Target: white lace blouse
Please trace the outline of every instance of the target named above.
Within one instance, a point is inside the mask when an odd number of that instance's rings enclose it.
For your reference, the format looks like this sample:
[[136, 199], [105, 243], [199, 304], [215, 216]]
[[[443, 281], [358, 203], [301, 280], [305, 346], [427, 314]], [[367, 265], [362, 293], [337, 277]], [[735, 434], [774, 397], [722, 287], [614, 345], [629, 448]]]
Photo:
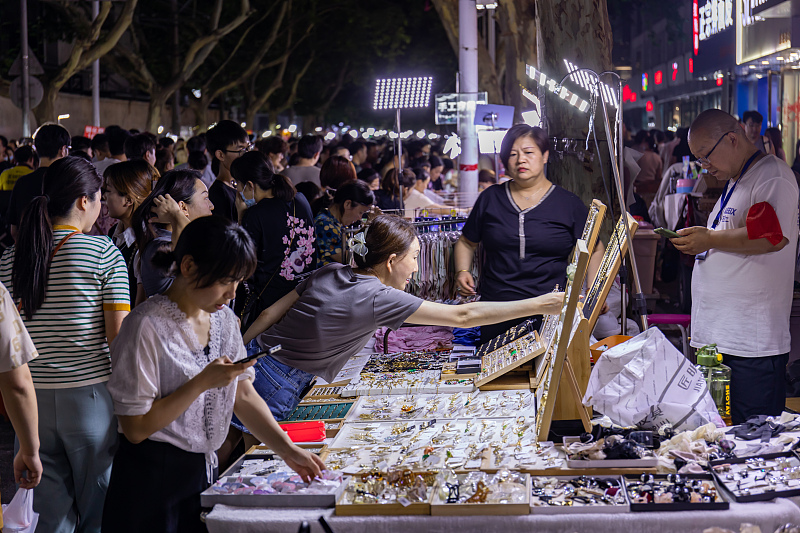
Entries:
[[[124, 321], [118, 335], [111, 346], [112, 374], [107, 386], [114, 402], [115, 415], [132, 416], [147, 414], [154, 401], [170, 394], [200, 372], [210, 362], [224, 354], [234, 361], [244, 358], [246, 353], [235, 315], [229, 307], [211, 314], [208, 353], [198, 340], [184, 313], [167, 296], [159, 295], [152, 297], [134, 309]], [[228, 432], [236, 394], [237, 380], [227, 387], [207, 390], [196, 399], [184, 413], [164, 428], [152, 434], [148, 439], [171, 444], [185, 451], [205, 454], [210, 467], [216, 465], [215, 451], [221, 446]], [[254, 373], [251, 367], [238, 379], [254, 379]]]

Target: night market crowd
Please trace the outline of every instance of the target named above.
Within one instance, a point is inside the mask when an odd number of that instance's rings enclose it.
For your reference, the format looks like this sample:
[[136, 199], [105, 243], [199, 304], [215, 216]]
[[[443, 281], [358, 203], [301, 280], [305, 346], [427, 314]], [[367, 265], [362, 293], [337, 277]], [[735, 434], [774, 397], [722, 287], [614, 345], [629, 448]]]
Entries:
[[[185, 141], [109, 126], [91, 139], [72, 136], [59, 124], [42, 124], [30, 145], [3, 142], [0, 175], [0, 208], [7, 230], [0, 265], [0, 389], [17, 436], [14, 476], [22, 488], [35, 488], [34, 510], [39, 513], [39, 532], [203, 531], [199, 495], [226, 464], [253, 443], [264, 442], [304, 478], [317, 477], [325, 466], [317, 456], [293, 444], [277, 422], [286, 419], [318, 377], [329, 382], [381, 327], [396, 329], [405, 324], [469, 328], [480, 326], [482, 343], [523, 321], [561, 312], [567, 265], [589, 213], [580, 198], [547, 179], [545, 168], [552, 148], [544, 130], [519, 123], [507, 131], [499, 155], [509, 179], [501, 182], [492, 170], [481, 170], [479, 194], [454, 248], [455, 286], [465, 299], [480, 294], [482, 301], [451, 305], [422, 300], [404, 290], [417, 269], [421, 249], [415, 228], [408, 220], [422, 214], [455, 214], [453, 162], [424, 137], [406, 143], [399, 161], [389, 141], [361, 140], [348, 134], [328, 145], [321, 136], [251, 138], [239, 124], [223, 119], [203, 134]], [[767, 135], [754, 140], [735, 117], [711, 109], [669, 143], [656, 132], [638, 132], [629, 144], [640, 153], [641, 184], [659, 180], [664, 168], [686, 152], [718, 179], [731, 181], [706, 226], [682, 228], [672, 243], [680, 252], [697, 257], [693, 281], [692, 346], [717, 343], [731, 371], [733, 424], [743, 423], [751, 415], [780, 415], [784, 400], [783, 376], [789, 353], [788, 319], [797, 246], [798, 187], [790, 169], [767, 145], [780, 146]], [[596, 277], [605, 249], [599, 242], [589, 261], [588, 283]], [[477, 284], [471, 268], [476, 255], [482, 267]], [[354, 232], [347, 229], [365, 217], [368, 222]], [[756, 323], [758, 336], [741, 338]], [[263, 352], [280, 343], [283, 350], [267, 355]]]

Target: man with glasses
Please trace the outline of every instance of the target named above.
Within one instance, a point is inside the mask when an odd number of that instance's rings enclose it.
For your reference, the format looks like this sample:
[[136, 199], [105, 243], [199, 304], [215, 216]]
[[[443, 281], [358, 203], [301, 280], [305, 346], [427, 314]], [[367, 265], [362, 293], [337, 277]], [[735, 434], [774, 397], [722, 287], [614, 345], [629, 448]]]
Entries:
[[216, 179], [209, 189], [209, 199], [214, 205], [213, 214], [221, 216], [231, 221], [238, 223], [239, 217], [236, 205], [237, 185], [230, 172], [230, 166], [233, 161], [251, 149], [247, 132], [238, 124], [230, 120], [222, 120], [206, 132], [206, 142], [208, 151], [212, 158], [212, 171], [216, 174]]
[[731, 391], [731, 413], [733, 424], [741, 424], [754, 415], [780, 415], [785, 405], [785, 371], [790, 349], [789, 319], [793, 293], [793, 278], [798, 235], [798, 187], [791, 169], [777, 157], [764, 154], [753, 144], [735, 118], [721, 110], [711, 109], [700, 114], [690, 128], [688, 142], [699, 163], [709, 174], [726, 183], [723, 193], [711, 213], [707, 227], [691, 227], [680, 230], [681, 238], [670, 239], [676, 248], [696, 259], [692, 279], [692, 346], [697, 348], [716, 342], [725, 364], [732, 368]]

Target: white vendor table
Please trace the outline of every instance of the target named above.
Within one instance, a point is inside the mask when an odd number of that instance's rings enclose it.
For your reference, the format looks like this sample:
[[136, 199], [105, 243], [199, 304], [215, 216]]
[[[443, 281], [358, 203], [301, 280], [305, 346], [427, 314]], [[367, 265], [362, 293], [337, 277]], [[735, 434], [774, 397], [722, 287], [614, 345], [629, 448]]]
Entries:
[[792, 522], [800, 525], [800, 508], [789, 499], [777, 499], [772, 501], [741, 504], [731, 503], [728, 511], [701, 511], [601, 514], [437, 517], [431, 516], [369, 516], [365, 517], [335, 516], [333, 509], [264, 509], [242, 508], [217, 505], [208, 516], [206, 523], [210, 533], [296, 533], [304, 519], [308, 521], [312, 532], [323, 533], [317, 518], [323, 514], [335, 533], [424, 533], [512, 532], [516, 531], [566, 533], [584, 532], [601, 533], [672, 533], [701, 533], [705, 528], [717, 526], [737, 531], [742, 523], [759, 525], [763, 533], [771, 533], [782, 525]]

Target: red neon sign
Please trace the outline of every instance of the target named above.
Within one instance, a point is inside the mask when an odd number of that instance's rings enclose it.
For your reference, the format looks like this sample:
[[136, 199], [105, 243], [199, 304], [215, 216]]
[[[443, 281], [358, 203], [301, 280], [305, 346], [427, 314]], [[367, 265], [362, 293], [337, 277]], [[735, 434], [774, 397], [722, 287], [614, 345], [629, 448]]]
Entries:
[[689, 58], [689, 72], [692, 73], [693, 73], [693, 58]]
[[721, 77], [716, 79], [716, 85], [718, 86], [722, 86], [723, 84], [723, 78]]
[[[693, 52], [695, 56], [698, 55], [699, 45], [699, 15], [698, 0], [693, 0], [692, 22], [693, 46]], [[691, 67], [690, 70], [691, 73]]]
[[663, 72], [659, 70], [654, 72], [654, 82], [657, 86], [658, 85], [662, 84], [663, 80]]
[[654, 109], [654, 105], [652, 100], [648, 100], [646, 103], [646, 104], [645, 108], [647, 112], [652, 112]]
[[676, 81], [678, 73], [678, 63], [673, 61], [672, 66], [672, 73], [671, 78], [673, 82]]
[[636, 102], [637, 100], [637, 94], [632, 92], [630, 97], [630, 101], [632, 102]]

